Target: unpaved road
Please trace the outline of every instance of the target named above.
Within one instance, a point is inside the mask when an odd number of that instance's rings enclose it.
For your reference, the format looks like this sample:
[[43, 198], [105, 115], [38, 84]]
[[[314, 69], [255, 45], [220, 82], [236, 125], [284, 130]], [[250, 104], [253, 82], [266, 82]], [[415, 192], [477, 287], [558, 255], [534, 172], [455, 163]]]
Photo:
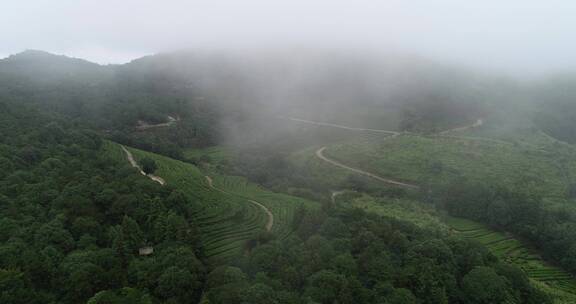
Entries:
[[[164, 186], [167, 183], [161, 177], [151, 174], [147, 174], [143, 171], [135, 160], [132, 154], [125, 146], [121, 145], [121, 147], [126, 154], [128, 162], [134, 167], [137, 168], [140, 173], [148, 177], [152, 180]], [[247, 199], [250, 202], [258, 206], [267, 214], [268, 220], [265, 227], [267, 231], [271, 231], [274, 221], [274, 217], [268, 208], [255, 200]], [[234, 194], [218, 188], [213, 185], [213, 180], [209, 176], [205, 176], [210, 187], [218, 191], [232, 195], [236, 195]]]
[[[258, 206], [267, 214], [268, 220], [265, 227], [267, 231], [271, 231], [274, 221], [274, 217], [273, 215], [267, 207], [258, 202], [254, 200], [249, 199], [245, 199], [252, 203]], [[213, 185], [213, 181], [211, 177], [207, 176], [205, 176], [206, 179], [210, 188], [228, 194], [237, 196], [239, 196], [235, 194], [216, 187]]]
[[[330, 123], [313, 121], [298, 118], [288, 117], [280, 117], [286, 119], [293, 121], [305, 123], [320, 126], [324, 126], [337, 128], [355, 131], [359, 131], [380, 133], [389, 134], [393, 136], [397, 136], [401, 135], [401, 132], [395, 131], [376, 129], [351, 127], [347, 126]], [[477, 119], [473, 124], [467, 125], [446, 130], [436, 133], [439, 135], [443, 135], [452, 132], [464, 131], [470, 129], [482, 126], [484, 122], [483, 119]]]
[[380, 133], [389, 134], [393, 136], [397, 136], [400, 135], [400, 132], [394, 131], [376, 129], [360, 128], [345, 126], [336, 124], [321, 122], [312, 121], [308, 120], [290, 117], [288, 117], [284, 119], [287, 119], [293, 121], [311, 124], [321, 126], [325, 126], [343, 129], [357, 131]]
[[[327, 147], [325, 145], [316, 151], [316, 156], [325, 161], [331, 164], [365, 176], [367, 176], [385, 183], [398, 186], [415, 189], [421, 188], [417, 185], [381, 177], [375, 174], [359, 169], [351, 167], [329, 158], [323, 154]], [[382, 133], [392, 135], [387, 138], [393, 138], [401, 135], [401, 132], [385, 130], [374, 129], [358, 128], [352, 127], [329, 123], [319, 122], [296, 118], [288, 117], [286, 119], [293, 121], [300, 122], [322, 126], [332, 127], [349, 130], [358, 131]], [[479, 119], [472, 124], [443, 131], [438, 133], [440, 135], [455, 131], [462, 131], [483, 125], [483, 119]], [[332, 199], [334, 200], [335, 196], [333, 192]]]
[[[381, 177], [375, 174], [359, 169], [348, 166], [330, 158], [326, 157], [323, 153], [327, 147], [325, 146], [317, 150], [315, 155], [324, 161], [336, 166], [349, 170], [362, 175], [367, 176], [382, 182], [393, 185], [398, 186], [415, 189], [421, 188], [417, 185], [398, 181]], [[387, 130], [373, 129], [351, 127], [347, 126], [329, 123], [319, 122], [296, 118], [290, 117], [285, 118], [292, 121], [293, 121], [311, 124], [321, 126], [325, 126], [349, 130], [355, 131], [368, 132], [381, 133], [391, 135], [387, 138], [393, 138], [401, 135], [401, 132]], [[335, 196], [340, 193], [336, 192], [332, 196], [332, 200], [334, 200]]]
[[152, 180], [162, 185], [165, 185], [166, 183], [161, 177], [151, 174], [146, 174], [140, 167], [135, 160], [132, 154], [125, 146], [121, 145], [121, 147], [126, 154], [127, 158], [129, 162], [133, 167], [137, 168], [140, 173], [148, 177]]
[[336, 199], [336, 197], [340, 195], [345, 193], [347, 191], [345, 190], [342, 190], [338, 191], [332, 191], [331, 195], [331, 199], [332, 203], [335, 203]]
[[381, 177], [372, 173], [345, 165], [335, 160], [326, 157], [323, 153], [327, 147], [322, 147], [316, 151], [316, 156], [325, 161], [331, 164], [354, 172], [363, 175], [367, 176], [385, 183], [393, 185], [398, 186], [415, 189], [419, 189], [420, 187], [418, 185], [406, 183], [394, 180]]
[[168, 121], [164, 123], [154, 124], [149, 124], [143, 121], [138, 121], [138, 126], [136, 126], [137, 131], [138, 130], [145, 130], [153, 128], [164, 127], [168, 127], [172, 125], [180, 120], [179, 116], [175, 118], [171, 116], [167, 116], [168, 120]]
[[452, 132], [463, 131], [481, 126], [483, 125], [483, 119], [477, 119], [477, 121], [472, 124], [447, 130], [439, 132], [439, 133], [437, 134], [442, 135]]

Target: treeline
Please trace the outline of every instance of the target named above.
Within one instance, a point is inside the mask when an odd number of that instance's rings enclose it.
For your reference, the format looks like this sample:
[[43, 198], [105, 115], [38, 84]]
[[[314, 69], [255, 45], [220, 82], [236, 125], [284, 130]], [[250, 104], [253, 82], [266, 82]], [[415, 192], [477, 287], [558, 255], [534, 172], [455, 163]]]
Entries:
[[56, 117], [49, 117], [25, 105], [0, 103], [0, 219], [0, 303], [136, 303], [181, 302], [199, 298], [205, 274], [199, 237], [189, 212], [191, 203], [176, 191], [168, 187], [162, 187], [136, 173], [127, 163], [119, 163], [106, 155], [102, 147], [103, 140], [93, 132], [80, 129]]
[[357, 209], [328, 207], [323, 211], [303, 212], [293, 235], [286, 240], [269, 242], [256, 247], [251, 253], [232, 266], [220, 266], [207, 275], [205, 303], [217, 304], [234, 303], [268, 304], [273, 303], [340, 303], [344, 304], [381, 303], [399, 304], [422, 303], [550, 303], [549, 299], [533, 287], [520, 269], [500, 262], [483, 247], [455, 237], [440, 236], [397, 219], [381, 217]]
[[437, 203], [446, 209], [450, 214], [471, 219], [485, 223], [495, 228], [508, 231], [528, 240], [537, 247], [544, 256], [556, 262], [569, 271], [576, 275], [576, 209], [572, 206], [548, 206], [540, 197], [530, 194], [525, 191], [515, 191], [500, 185], [492, 185], [475, 182], [462, 181], [453, 183], [435, 192]]

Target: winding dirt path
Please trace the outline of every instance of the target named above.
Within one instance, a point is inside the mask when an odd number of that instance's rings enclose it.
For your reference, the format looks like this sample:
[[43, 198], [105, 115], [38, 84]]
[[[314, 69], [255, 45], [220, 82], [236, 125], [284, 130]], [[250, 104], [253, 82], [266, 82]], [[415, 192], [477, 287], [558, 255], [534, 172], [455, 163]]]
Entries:
[[[319, 126], [324, 126], [338, 128], [347, 130], [358, 131], [371, 132], [389, 134], [394, 137], [402, 134], [402, 132], [387, 130], [353, 127], [336, 124], [331, 123], [321, 122], [314, 121], [291, 117], [280, 117], [280, 118], [303, 123], [311, 124]], [[481, 126], [485, 123], [483, 119], [477, 119], [474, 123], [467, 125], [446, 130], [438, 132], [437, 135], [442, 135], [447, 134], [453, 132], [463, 131]]]
[[397, 186], [405, 187], [415, 189], [419, 189], [420, 187], [418, 185], [406, 183], [390, 179], [384, 178], [372, 173], [359, 169], [348, 166], [330, 158], [326, 157], [323, 153], [327, 147], [325, 146], [316, 151], [316, 156], [325, 161], [331, 164], [365, 176], [367, 176], [385, 183]]
[[483, 119], [477, 119], [477, 121], [472, 124], [454, 128], [447, 130], [439, 132], [438, 135], [443, 135], [452, 132], [464, 131], [470, 129], [478, 127], [483, 125], [484, 122]]
[[[267, 214], [268, 220], [265, 227], [268, 232], [272, 229], [274, 221], [274, 217], [273, 215], [267, 207], [257, 201], [245, 198], [245, 199], [254, 204], [258, 206]], [[214, 186], [212, 178], [208, 176], [205, 176], [206, 179], [208, 183], [209, 187], [217, 191], [228, 194], [238, 196], [238, 195], [216, 187]]]
[[345, 193], [347, 191], [345, 190], [341, 190], [337, 191], [332, 191], [331, 195], [331, 199], [332, 203], [335, 203], [336, 199], [336, 197], [340, 195]]
[[284, 118], [293, 121], [311, 124], [321, 126], [325, 126], [343, 129], [357, 131], [371, 132], [389, 134], [393, 136], [397, 136], [401, 134], [400, 132], [387, 130], [374, 129], [364, 128], [360, 128], [352, 127], [341, 125], [329, 123], [312, 121], [308, 120], [290, 117], [282, 117]]
[[[323, 153], [327, 148], [325, 145], [316, 151], [316, 156], [324, 161], [341, 168], [369, 177], [388, 184], [415, 189], [421, 188], [417, 185], [416, 185], [381, 177], [377, 175], [360, 169], [354, 168], [327, 157]], [[330, 123], [319, 122], [296, 118], [291, 117], [287, 117], [288, 120], [310, 124], [338, 128], [347, 130], [367, 132], [381, 133], [391, 135], [387, 138], [393, 138], [401, 135], [401, 132], [395, 131], [375, 129], [351, 127], [347, 126]], [[337, 191], [332, 194], [332, 200], [334, 200], [335, 196], [339, 194]]]
[[179, 116], [175, 118], [171, 116], [167, 116], [168, 121], [164, 123], [154, 124], [149, 124], [143, 121], [138, 121], [138, 126], [136, 126], [136, 129], [141, 131], [153, 128], [166, 127], [168, 127], [172, 125], [180, 120]]
[[152, 180], [162, 185], [164, 185], [167, 183], [161, 177], [151, 174], [147, 174], [143, 171], [135, 160], [132, 154], [125, 146], [121, 145], [121, 147], [126, 154], [127, 158], [127, 159], [132, 166], [138, 169], [139, 172], [143, 175], [148, 177]]
[[[335, 160], [329, 158], [324, 155], [324, 151], [328, 148], [325, 145], [316, 151], [316, 156], [324, 161], [336, 166], [362, 175], [367, 176], [382, 182], [393, 185], [403, 187], [415, 189], [419, 189], [420, 186], [391, 179], [382, 177], [377, 175], [357, 168], [351, 167]], [[381, 133], [392, 135], [387, 138], [393, 138], [401, 135], [401, 132], [385, 130], [375, 129], [358, 128], [341, 125], [330, 123], [319, 122], [296, 118], [290, 117], [281, 117], [293, 121], [311, 124], [321, 126], [325, 126], [349, 130], [357, 131]], [[462, 131], [483, 125], [483, 119], [479, 119], [472, 124], [447, 130], [438, 133], [438, 135], [442, 135], [456, 131]], [[334, 200], [335, 196], [333, 192], [332, 196], [332, 200]]]

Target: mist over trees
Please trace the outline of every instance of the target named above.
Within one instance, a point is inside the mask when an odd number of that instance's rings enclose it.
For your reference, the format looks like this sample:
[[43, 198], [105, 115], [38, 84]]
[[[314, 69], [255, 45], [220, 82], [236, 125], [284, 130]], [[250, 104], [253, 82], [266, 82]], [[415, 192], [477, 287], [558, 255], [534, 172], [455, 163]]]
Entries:
[[[123, 65], [100, 66], [86, 61], [29, 50], [0, 61], [0, 282], [2, 303], [324, 303], [553, 303], [546, 293], [536, 287], [521, 270], [498, 259], [483, 246], [450, 233], [444, 234], [398, 218], [338, 204], [333, 191], [340, 188], [396, 201], [417, 200], [457, 217], [469, 218], [526, 239], [548, 259], [576, 274], [573, 190], [556, 202], [525, 191], [462, 179], [446, 185], [434, 182], [434, 174], [451, 169], [448, 163], [432, 162], [422, 191], [383, 188], [360, 176], [351, 176], [334, 184], [306, 173], [314, 165], [294, 166], [292, 152], [360, 137], [353, 132], [295, 123], [288, 118], [299, 118], [360, 128], [376, 128], [435, 138], [439, 132], [483, 119], [490, 124], [473, 135], [493, 135], [492, 140], [504, 141], [539, 132], [570, 143], [575, 140], [573, 119], [576, 115], [570, 78], [539, 84], [521, 83], [410, 57], [397, 56], [374, 58], [331, 52], [211, 53], [185, 51], [145, 57]], [[206, 203], [183, 195], [177, 185], [162, 186], [150, 180], [105, 148], [112, 141], [194, 164], [204, 172], [244, 176], [261, 187], [315, 201], [320, 208], [299, 208], [292, 214], [291, 231], [283, 238], [265, 230], [250, 238], [242, 255], [230, 263], [215, 264], [207, 258], [195, 207]], [[223, 160], [189, 156], [190, 148], [229, 147], [235, 154]], [[148, 175], [162, 169], [158, 160], [147, 157], [138, 161]], [[187, 186], [205, 191], [211, 187], [201, 183]], [[235, 217], [239, 222], [245, 215], [239, 211]]]

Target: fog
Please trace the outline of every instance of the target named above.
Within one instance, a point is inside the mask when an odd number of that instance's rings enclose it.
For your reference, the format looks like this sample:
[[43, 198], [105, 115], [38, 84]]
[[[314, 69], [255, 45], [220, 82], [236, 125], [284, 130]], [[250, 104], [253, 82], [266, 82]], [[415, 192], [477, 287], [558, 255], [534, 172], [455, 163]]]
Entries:
[[516, 76], [537, 76], [566, 71], [576, 66], [573, 55], [576, 50], [573, 34], [576, 2], [561, 0], [496, 0], [474, 1], [443, 0], [331, 1], [326, 0], [306, 1], [302, 0], [282, 1], [257, 0], [237, 1], [212, 0], [208, 1], [129, 1], [21, 0], [17, 1], [3, 1], [0, 13], [0, 57], [29, 49], [39, 49], [86, 59], [100, 63], [123, 63], [147, 54], [187, 48], [198, 49], [314, 47], [408, 53]]
[[[529, 91], [530, 80], [540, 83], [550, 76], [576, 70], [575, 47], [572, 37], [576, 5], [566, 1], [497, 1], [467, 2], [451, 0], [326, 1], [270, 1], [258, 0], [236, 1], [121, 1], [24, 1], [5, 3], [0, 15], [1, 57], [30, 49], [36, 49], [83, 59], [102, 64], [133, 64], [108, 68], [120, 71], [119, 77], [148, 77], [154, 80], [145, 87], [160, 87], [163, 95], [178, 87], [180, 95], [223, 112], [218, 122], [223, 131], [221, 142], [251, 146], [256, 142], [267, 144], [302, 126], [291, 122], [285, 125], [279, 117], [341, 123], [353, 127], [393, 130], [437, 130], [475, 121], [494, 109], [513, 109], [516, 101], [526, 104], [536, 99]], [[513, 79], [520, 79], [525, 87], [518, 91]], [[412, 116], [418, 116], [418, 126], [411, 125]], [[510, 110], [514, 117], [522, 117], [516, 110]]]

